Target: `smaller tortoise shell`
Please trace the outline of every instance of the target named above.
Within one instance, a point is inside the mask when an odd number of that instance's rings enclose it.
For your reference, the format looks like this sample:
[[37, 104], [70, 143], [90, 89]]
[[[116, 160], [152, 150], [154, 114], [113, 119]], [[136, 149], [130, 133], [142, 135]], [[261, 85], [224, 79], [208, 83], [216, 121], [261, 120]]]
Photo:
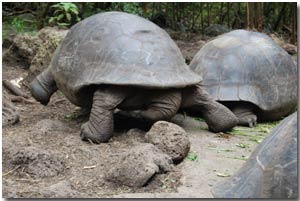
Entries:
[[289, 113], [297, 104], [297, 67], [290, 55], [280, 47], [270, 38], [266, 35], [261, 33], [242, 30], [236, 30], [222, 35], [211, 41], [201, 48], [192, 61], [190, 65], [191, 69], [203, 77], [203, 83], [205, 87], [215, 100], [222, 101], [245, 101], [253, 103], [263, 111], [271, 113], [281, 111], [286, 111], [285, 115]]

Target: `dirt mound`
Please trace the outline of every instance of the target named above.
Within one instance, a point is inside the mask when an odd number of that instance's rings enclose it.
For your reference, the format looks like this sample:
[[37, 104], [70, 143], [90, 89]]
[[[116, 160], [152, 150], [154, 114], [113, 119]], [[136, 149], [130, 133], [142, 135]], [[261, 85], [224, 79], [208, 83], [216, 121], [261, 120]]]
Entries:
[[41, 147], [15, 147], [9, 150], [8, 157], [9, 163], [15, 167], [13, 168], [18, 168], [18, 173], [22, 175], [23, 174], [28, 174], [32, 177], [37, 178], [52, 177], [57, 176], [63, 172], [64, 172], [65, 168], [63, 161], [55, 152], [43, 150]]
[[184, 129], [172, 123], [167, 122], [163, 121], [157, 121], [152, 127], [145, 137], [147, 141], [147, 142], [151, 143], [168, 155], [172, 158], [173, 162], [177, 164], [178, 163], [182, 161], [187, 155], [190, 149], [190, 142], [188, 138], [187, 134]]
[[151, 144], [143, 143], [133, 147], [128, 150], [124, 149], [118, 153], [110, 154], [106, 159], [106, 169], [105, 176], [106, 180], [125, 185], [135, 187], [141, 187], [145, 185], [156, 173], [162, 173], [170, 171], [172, 168], [172, 161], [170, 157], [163, 153], [157, 148]]

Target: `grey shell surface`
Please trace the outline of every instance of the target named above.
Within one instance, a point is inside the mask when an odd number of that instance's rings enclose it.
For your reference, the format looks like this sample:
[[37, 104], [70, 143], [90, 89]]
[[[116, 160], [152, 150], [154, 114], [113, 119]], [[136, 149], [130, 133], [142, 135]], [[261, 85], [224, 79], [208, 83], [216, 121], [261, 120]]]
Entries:
[[297, 66], [289, 54], [276, 44], [266, 35], [261, 33], [242, 30], [235, 30], [220, 36], [204, 45], [195, 56], [190, 65], [191, 69], [203, 77], [203, 84], [210, 94], [218, 101], [247, 101], [252, 103], [259, 107], [262, 111], [289, 111], [297, 105]]
[[285, 118], [278, 126], [276, 126], [273, 130], [254, 151], [248, 160], [244, 165], [237, 173], [227, 180], [216, 185], [212, 191], [214, 197], [221, 198], [296, 198], [298, 195], [297, 162], [297, 114], [296, 112]]
[[196, 84], [203, 79], [195, 73], [187, 66], [181, 53], [177, 46], [165, 31], [153, 23], [141, 17], [135, 15], [119, 12], [105, 12], [89, 17], [73, 26], [59, 47], [56, 51], [51, 63], [51, 69], [58, 87], [73, 103], [80, 105], [81, 100], [80, 91], [85, 86], [102, 84], [125, 85], [164, 89], [171, 88], [181, 88]]

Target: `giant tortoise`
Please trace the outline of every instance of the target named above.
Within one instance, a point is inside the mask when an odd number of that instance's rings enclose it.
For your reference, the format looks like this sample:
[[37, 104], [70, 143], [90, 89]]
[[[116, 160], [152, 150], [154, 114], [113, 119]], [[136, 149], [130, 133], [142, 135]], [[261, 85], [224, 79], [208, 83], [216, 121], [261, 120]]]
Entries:
[[191, 69], [203, 77], [203, 85], [210, 95], [216, 100], [227, 106], [235, 113], [239, 120], [238, 124], [251, 127], [255, 125], [257, 121], [268, 121], [277, 120], [293, 112], [297, 103], [297, 67], [290, 55], [280, 47], [269, 37], [261, 33], [243, 30], [236, 30], [222, 35], [211, 41], [201, 48], [195, 56], [190, 65]]
[[179, 49], [166, 32], [151, 22], [135, 15], [119, 12], [105, 12], [90, 17], [74, 25], [55, 52], [49, 67], [36, 78], [31, 84], [31, 92], [35, 99], [46, 105], [52, 95], [57, 89], [61, 90], [72, 103], [83, 108], [91, 109], [89, 121], [82, 126], [81, 135], [83, 140], [91, 140], [95, 142], [106, 142], [111, 138], [113, 130], [113, 113], [116, 108], [127, 111], [135, 111], [135, 116], [153, 121], [170, 119], [181, 108], [195, 108], [202, 114], [210, 129], [215, 132], [226, 131], [236, 125], [237, 121], [236, 117], [229, 109], [213, 100], [201, 85], [202, 78], [187, 67]]
[[233, 176], [227, 180], [216, 185], [212, 191], [214, 197], [221, 198], [298, 198], [297, 160], [298, 159], [297, 152], [297, 114], [295, 113], [285, 118], [278, 126], [274, 128], [272, 132], [254, 151], [244, 166]]

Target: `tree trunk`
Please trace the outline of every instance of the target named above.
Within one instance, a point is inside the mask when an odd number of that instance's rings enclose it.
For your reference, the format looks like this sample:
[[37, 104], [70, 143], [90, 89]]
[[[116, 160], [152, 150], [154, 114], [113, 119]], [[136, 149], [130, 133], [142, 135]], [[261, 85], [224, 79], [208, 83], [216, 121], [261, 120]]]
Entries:
[[211, 22], [210, 9], [210, 3], [205, 4], [207, 5], [208, 17], [208, 25], [209, 27]]
[[201, 17], [201, 32], [203, 35], [204, 27], [203, 14], [203, 3], [200, 3], [200, 7]]
[[227, 24], [228, 28], [232, 28], [230, 26], [230, 4], [231, 3], [227, 2]]
[[142, 4], [143, 16], [146, 16], [147, 10], [147, 3], [146, 2], [142, 2]]
[[297, 3], [291, 3], [291, 30], [292, 30], [290, 43], [295, 44], [296, 44], [296, 40], [298, 39], [296, 39], [297, 29], [296, 31], [297, 25]]
[[50, 3], [40, 2], [37, 4], [37, 10], [36, 14], [37, 26], [38, 29], [42, 29], [44, 26], [44, 21], [46, 14], [47, 10], [48, 12], [49, 6]]
[[219, 13], [219, 24], [223, 24], [223, 6], [224, 2], [221, 2]]
[[256, 5], [257, 5], [256, 8], [256, 12], [257, 22], [256, 27], [258, 31], [262, 32], [263, 28], [263, 3], [261, 2], [257, 2]]
[[280, 12], [277, 19], [275, 24], [274, 27], [274, 31], [276, 31], [279, 27], [281, 20], [285, 10], [287, 3], [283, 2], [285, 3], [282, 3], [281, 11]]
[[253, 29], [254, 25], [253, 18], [253, 4], [249, 2], [246, 3], [247, 5], [246, 4], [247, 8], [247, 28], [249, 29]]

